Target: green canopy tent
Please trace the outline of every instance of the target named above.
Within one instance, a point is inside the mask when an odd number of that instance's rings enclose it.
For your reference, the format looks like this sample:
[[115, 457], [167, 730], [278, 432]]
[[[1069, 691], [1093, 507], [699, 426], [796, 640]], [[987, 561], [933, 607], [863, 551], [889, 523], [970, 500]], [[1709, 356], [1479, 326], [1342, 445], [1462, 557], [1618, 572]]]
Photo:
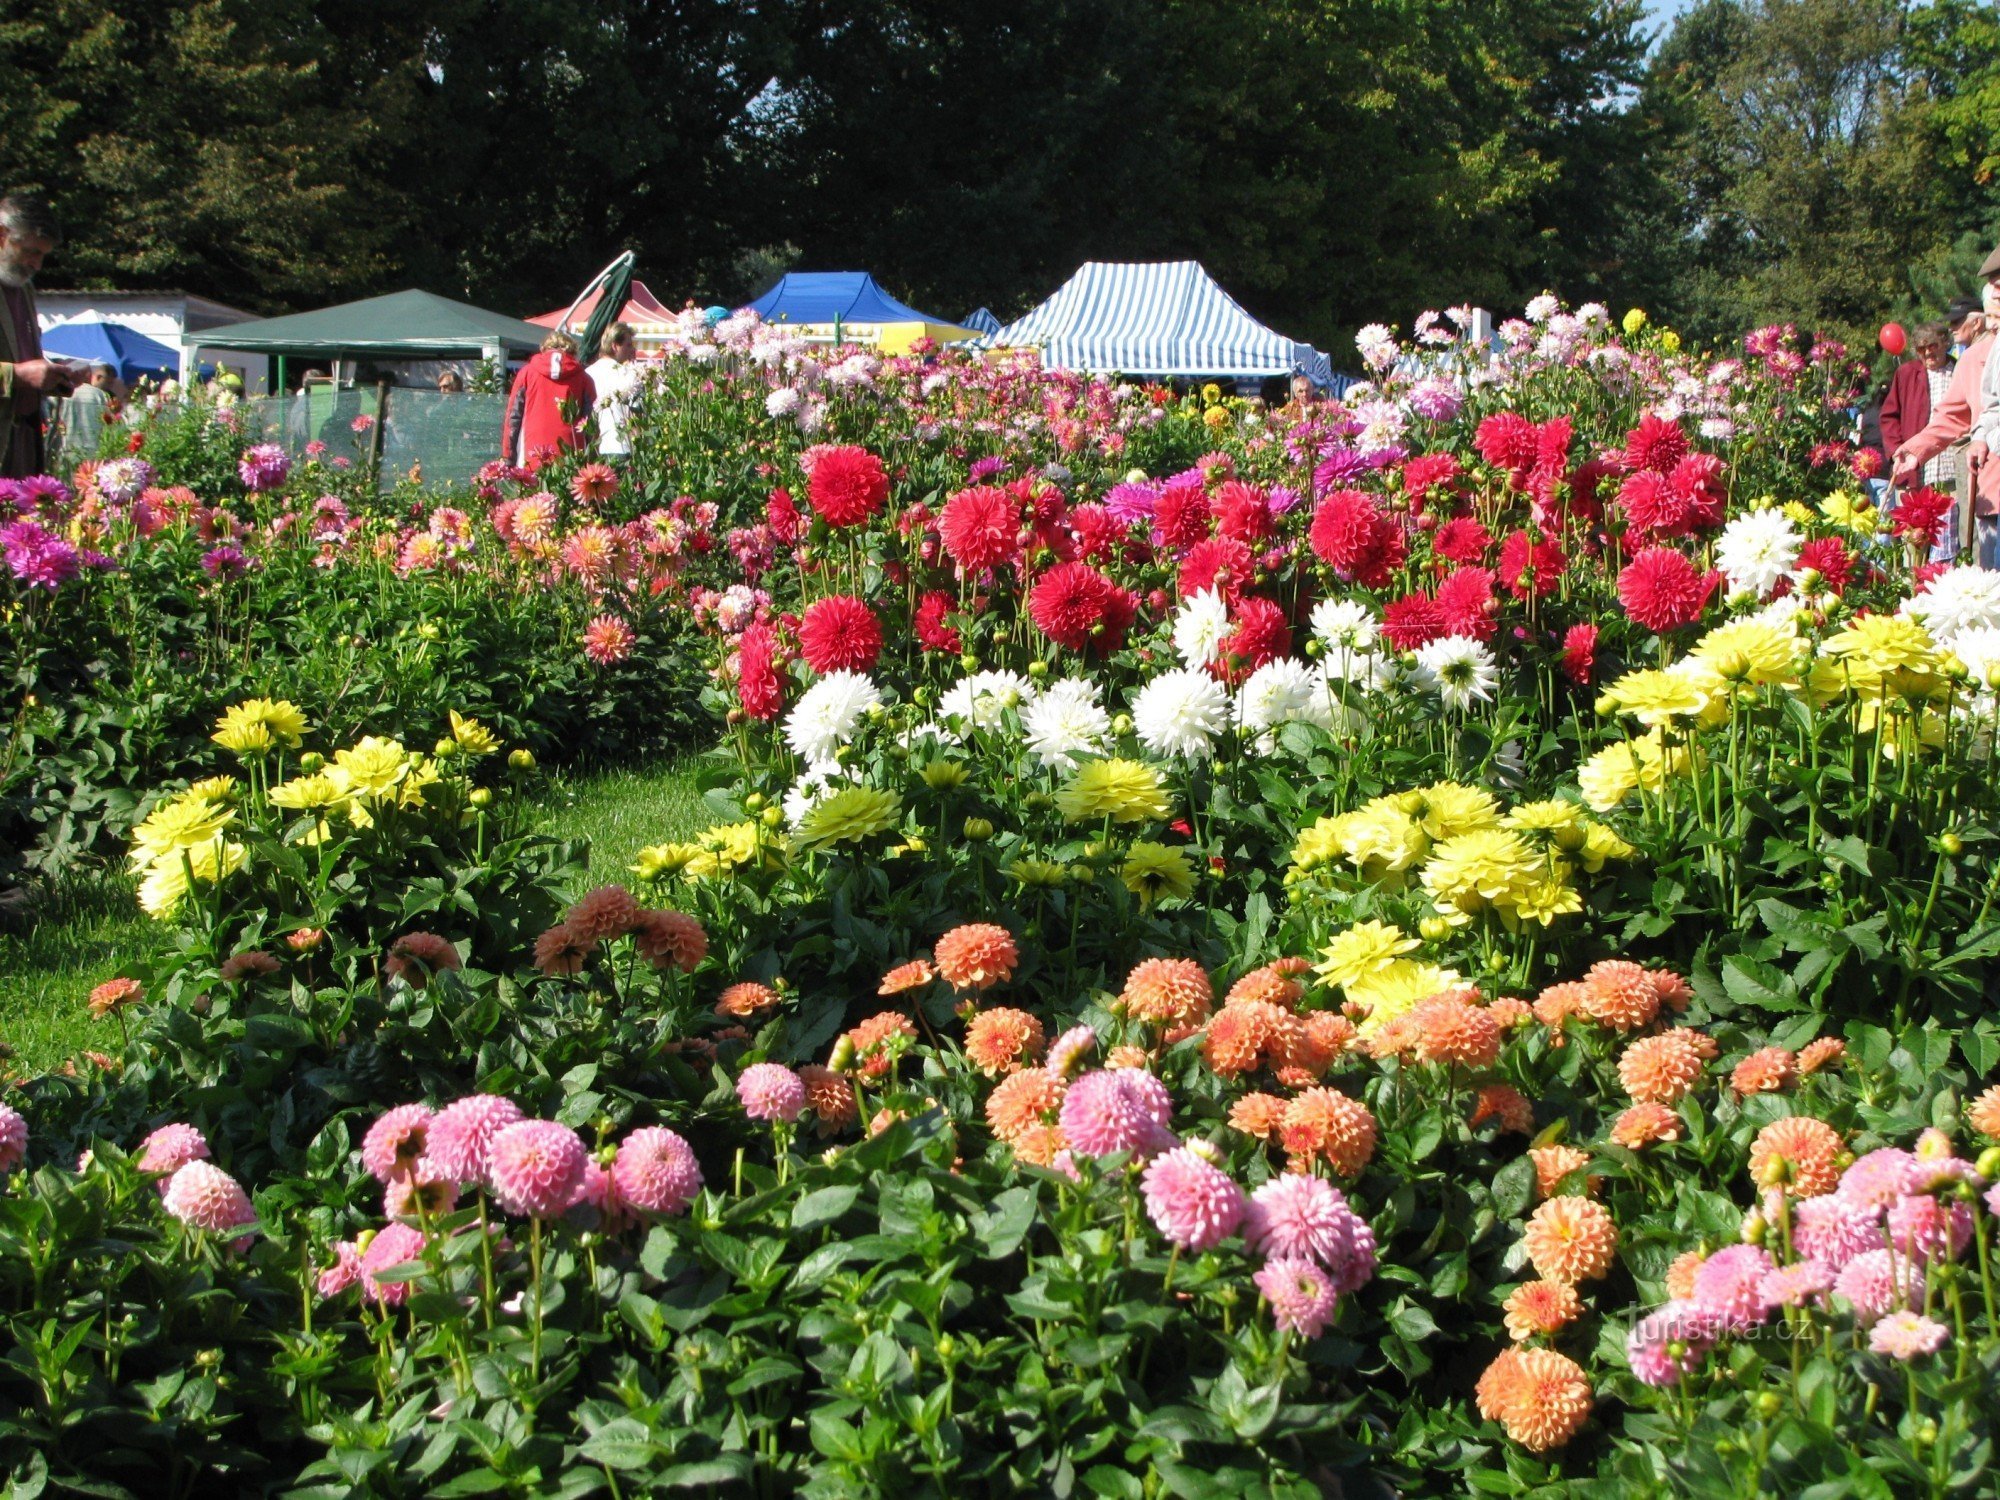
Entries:
[[183, 342], [233, 351], [309, 359], [443, 359], [456, 357], [488, 359], [501, 364], [511, 355], [533, 353], [547, 330], [515, 318], [414, 289], [312, 311], [228, 326], [185, 337]]

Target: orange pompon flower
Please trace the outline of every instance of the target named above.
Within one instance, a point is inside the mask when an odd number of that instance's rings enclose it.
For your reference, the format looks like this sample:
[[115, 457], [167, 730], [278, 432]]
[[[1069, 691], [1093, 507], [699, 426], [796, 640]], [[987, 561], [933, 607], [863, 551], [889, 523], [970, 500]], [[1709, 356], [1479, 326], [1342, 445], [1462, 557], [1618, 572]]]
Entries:
[[1517, 1342], [1553, 1334], [1581, 1315], [1582, 1303], [1573, 1286], [1559, 1281], [1537, 1280], [1517, 1286], [1503, 1302], [1504, 1322], [1510, 1337]]
[[1529, 1023], [1536, 1018], [1532, 1006], [1517, 997], [1501, 996], [1492, 1001], [1486, 1009], [1503, 1031], [1514, 1029]]
[[1044, 1030], [1038, 1018], [1018, 1009], [999, 1007], [977, 1013], [967, 1025], [965, 1049], [967, 1057], [977, 1068], [991, 1076], [1009, 1074], [1038, 1061], [1045, 1044]]
[[551, 976], [571, 976], [580, 972], [596, 945], [596, 940], [572, 928], [566, 923], [559, 923], [543, 933], [537, 940], [534, 952], [534, 964], [543, 974]]
[[1268, 1142], [1276, 1139], [1288, 1101], [1277, 1096], [1263, 1092], [1251, 1092], [1239, 1099], [1231, 1108], [1228, 1119], [1231, 1127], [1254, 1138]]
[[775, 989], [751, 980], [728, 985], [719, 995], [715, 1008], [716, 1015], [744, 1019], [754, 1018], [778, 1005], [782, 999]]
[[807, 1106], [815, 1115], [817, 1133], [822, 1136], [843, 1132], [853, 1126], [859, 1117], [856, 1099], [851, 1080], [820, 1065], [808, 1064], [795, 1070], [805, 1086]]
[[1661, 1034], [1676, 1039], [1691, 1049], [1695, 1056], [1704, 1062], [1714, 1061], [1719, 1055], [1720, 1045], [1712, 1036], [1695, 1028], [1685, 1027], [1675, 1027]]
[[1691, 1092], [1702, 1076], [1703, 1061], [1677, 1031], [1639, 1039], [1627, 1047], [1618, 1062], [1619, 1077], [1626, 1090], [1636, 1101], [1666, 1105], [1677, 1103]]
[[1587, 1420], [1593, 1408], [1591, 1388], [1580, 1366], [1562, 1354], [1546, 1348], [1510, 1348], [1502, 1351], [1481, 1377], [1475, 1392], [1482, 1417], [1499, 1422], [1512, 1440], [1533, 1452], [1544, 1453], [1566, 1444]]
[[1488, 1067], [1497, 1058], [1501, 1039], [1500, 1025], [1485, 1008], [1464, 1001], [1451, 991], [1420, 1002], [1410, 1014], [1416, 1037], [1416, 1055], [1419, 1061], [1474, 1068]]
[[1202, 1050], [1212, 1069], [1225, 1076], [1234, 1076], [1254, 1070], [1265, 1058], [1282, 1059], [1296, 1052], [1302, 1043], [1305, 1029], [1297, 1017], [1268, 1003], [1255, 1001], [1226, 1006], [1207, 1021]]
[[1300, 977], [1312, 970], [1314, 964], [1307, 958], [1296, 956], [1285, 956], [1272, 961], [1266, 967], [1278, 974], [1289, 977]]
[[932, 982], [937, 973], [929, 961], [919, 958], [901, 964], [886, 973], [878, 986], [878, 996], [888, 997], [922, 987]]
[[1313, 1159], [1324, 1159], [1338, 1176], [1356, 1176], [1373, 1157], [1377, 1138], [1377, 1123], [1365, 1105], [1334, 1089], [1314, 1086], [1288, 1102], [1280, 1124], [1280, 1140], [1295, 1169], [1309, 1170]]
[[1669, 1299], [1687, 1300], [1693, 1297], [1696, 1274], [1707, 1258], [1706, 1254], [1699, 1250], [1689, 1250], [1680, 1254], [1669, 1264], [1664, 1280]]
[[1684, 1123], [1679, 1115], [1665, 1104], [1650, 1102], [1636, 1103], [1623, 1112], [1612, 1125], [1609, 1134], [1615, 1143], [1629, 1150], [1639, 1150], [1654, 1143], [1677, 1141], [1682, 1137]]
[[1061, 1105], [1068, 1086], [1064, 1080], [1041, 1069], [1023, 1069], [1004, 1078], [988, 1097], [985, 1109], [986, 1119], [995, 1136], [1004, 1141], [1013, 1142], [1029, 1129], [1047, 1123]]
[[613, 885], [592, 890], [571, 907], [563, 920], [574, 930], [593, 940], [608, 940], [630, 932], [640, 913], [639, 903], [626, 889]]
[[1793, 1116], [1771, 1122], [1761, 1129], [1751, 1145], [1748, 1164], [1752, 1181], [1760, 1188], [1780, 1188], [1790, 1196], [1805, 1198], [1832, 1192], [1838, 1186], [1841, 1174], [1839, 1160], [1845, 1146], [1839, 1133], [1823, 1121], [1807, 1116]]
[[1815, 1039], [1798, 1052], [1797, 1069], [1800, 1077], [1809, 1076], [1845, 1058], [1846, 1050], [1844, 1040], [1836, 1037]]
[[1606, 960], [1593, 965], [1583, 979], [1587, 994], [1583, 1002], [1583, 1010], [1593, 1020], [1621, 1031], [1634, 1031], [1651, 1023], [1660, 1008], [1660, 995], [1651, 975], [1639, 965], [1621, 960]]
[[1282, 972], [1274, 965], [1266, 965], [1245, 974], [1232, 985], [1224, 1000], [1225, 1005], [1256, 1001], [1272, 1004], [1287, 1010], [1295, 1010], [1304, 993], [1303, 986], [1288, 973]]
[[1511, 1132], [1530, 1136], [1535, 1128], [1531, 1102], [1517, 1089], [1510, 1085], [1494, 1084], [1479, 1088], [1469, 1124], [1474, 1129], [1489, 1119], [1497, 1120], [1499, 1133]]
[[1329, 1062], [1351, 1050], [1357, 1045], [1358, 1037], [1354, 1023], [1340, 1012], [1316, 1011], [1308, 1014], [1302, 1019], [1308, 1048], [1324, 1054]]
[[1533, 1012], [1538, 1019], [1551, 1028], [1559, 1028], [1569, 1016], [1584, 1012], [1591, 993], [1588, 985], [1580, 982], [1566, 982], [1549, 986], [1542, 991], [1533, 1004]]
[[100, 1019], [121, 1010], [143, 998], [144, 988], [137, 980], [127, 977], [118, 977], [100, 984], [91, 991], [88, 998], [88, 1008], [92, 1016]]
[[1124, 1069], [1147, 1069], [1151, 1062], [1151, 1055], [1143, 1048], [1130, 1044], [1113, 1047], [1106, 1055], [1105, 1066], [1109, 1070]]
[[1197, 1026], [1210, 1015], [1214, 990], [1207, 972], [1192, 959], [1145, 959], [1130, 971], [1119, 1000], [1125, 1014], [1139, 1021], [1164, 1025]]
[[915, 1040], [916, 1034], [908, 1019], [897, 1012], [883, 1012], [869, 1018], [843, 1035], [842, 1041], [850, 1043], [855, 1061], [855, 1070], [871, 1078], [878, 1078], [888, 1073], [909, 1043]]
[[697, 919], [685, 913], [666, 909], [640, 911], [630, 928], [637, 953], [659, 970], [672, 966], [683, 973], [692, 973], [706, 956], [708, 945], [706, 933]]
[[1676, 1014], [1684, 1012], [1693, 996], [1692, 988], [1684, 977], [1665, 969], [1654, 969], [1648, 971], [1661, 1004]]
[[1618, 1229], [1603, 1206], [1588, 1198], [1565, 1196], [1546, 1199], [1531, 1215], [1524, 1234], [1524, 1244], [1531, 1263], [1542, 1278], [1571, 1282], [1604, 1278], [1613, 1265], [1618, 1238]]
[[1967, 1124], [1976, 1131], [1990, 1138], [2000, 1139], [2000, 1084], [1986, 1090], [1965, 1106], [1964, 1117]]
[[[1591, 1160], [1587, 1152], [1566, 1144], [1554, 1144], [1531, 1149], [1527, 1153], [1535, 1168], [1538, 1197], [1547, 1198], [1556, 1194], [1573, 1175], [1581, 1171]], [[1602, 1179], [1592, 1179], [1585, 1184], [1587, 1191]]]
[[981, 991], [1010, 979], [1020, 957], [1014, 938], [1004, 927], [989, 923], [963, 924], [944, 934], [935, 945], [934, 954], [937, 970], [955, 989]]
[[1017, 1160], [1032, 1165], [1046, 1168], [1053, 1167], [1056, 1155], [1065, 1149], [1065, 1141], [1059, 1126], [1038, 1123], [1029, 1126], [1009, 1142]]
[[1784, 1048], [1772, 1046], [1755, 1051], [1738, 1063], [1731, 1074], [1731, 1087], [1739, 1096], [1780, 1091], [1796, 1079], [1796, 1060], [1793, 1054]]

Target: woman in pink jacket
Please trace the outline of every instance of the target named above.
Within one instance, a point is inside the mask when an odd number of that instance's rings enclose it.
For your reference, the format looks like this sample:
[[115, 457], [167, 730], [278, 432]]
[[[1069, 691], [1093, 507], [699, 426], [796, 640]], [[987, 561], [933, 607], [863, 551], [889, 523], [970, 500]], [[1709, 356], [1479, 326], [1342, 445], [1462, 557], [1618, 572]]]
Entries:
[[[1946, 393], [1931, 413], [1927, 425], [1901, 443], [1893, 454], [1895, 486], [1902, 489], [1919, 483], [1926, 463], [1969, 434], [1981, 413], [1983, 379], [1995, 341], [1994, 328], [2000, 321], [2000, 295], [1989, 290], [1985, 310], [1967, 318], [1955, 332], [1957, 337], [1971, 342], [1959, 359]], [[1974, 464], [1976, 561], [1983, 568], [2000, 568], [2000, 464], [1976, 448], [1968, 450], [1967, 461]], [[1956, 535], [1948, 539], [1956, 551]]]

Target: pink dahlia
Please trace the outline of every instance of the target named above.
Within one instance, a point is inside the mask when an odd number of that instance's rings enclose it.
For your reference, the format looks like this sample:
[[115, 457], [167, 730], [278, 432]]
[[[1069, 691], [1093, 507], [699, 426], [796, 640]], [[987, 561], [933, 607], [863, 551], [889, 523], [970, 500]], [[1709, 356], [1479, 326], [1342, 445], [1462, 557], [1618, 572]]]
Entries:
[[490, 1145], [499, 1131], [524, 1119], [522, 1112], [510, 1099], [493, 1095], [473, 1095], [460, 1098], [439, 1111], [429, 1123], [425, 1154], [440, 1170], [462, 1183], [487, 1185]]
[[1912, 1153], [1895, 1148], [1881, 1148], [1867, 1153], [1856, 1159], [1843, 1174], [1836, 1192], [1844, 1201], [1873, 1210], [1881, 1210], [1917, 1189], [1917, 1161]]
[[654, 1126], [635, 1130], [620, 1144], [611, 1173], [624, 1203], [641, 1212], [653, 1214], [679, 1214], [702, 1188], [702, 1173], [690, 1145], [671, 1129]]
[[357, 1283], [361, 1275], [360, 1252], [355, 1242], [343, 1240], [334, 1245], [335, 1263], [319, 1273], [316, 1279], [316, 1291], [321, 1298], [328, 1299], [341, 1294]]
[[1087, 1054], [1096, 1048], [1098, 1039], [1094, 1029], [1087, 1025], [1077, 1025], [1065, 1030], [1049, 1046], [1044, 1065], [1049, 1074], [1066, 1079], [1075, 1074]]
[[1794, 1263], [1778, 1267], [1767, 1273], [1760, 1285], [1759, 1294], [1766, 1307], [1797, 1307], [1820, 1304], [1825, 1294], [1832, 1289], [1835, 1281], [1835, 1271], [1825, 1261], [1809, 1257]]
[[636, 642], [636, 634], [628, 623], [617, 615], [607, 613], [596, 616], [585, 628], [583, 652], [587, 659], [599, 667], [609, 667], [623, 661], [630, 653]]
[[184, 1223], [216, 1233], [225, 1233], [253, 1222], [256, 1216], [247, 1194], [233, 1177], [204, 1160], [192, 1160], [180, 1167], [169, 1181], [162, 1201], [167, 1212]]
[[1094, 1156], [1126, 1151], [1145, 1158], [1171, 1148], [1175, 1140], [1168, 1127], [1172, 1100], [1163, 1082], [1141, 1068], [1092, 1071], [1075, 1080], [1064, 1096], [1059, 1123], [1065, 1143], [1074, 1152]]
[[162, 1180], [156, 1185], [163, 1196], [166, 1189], [166, 1179], [190, 1161], [209, 1158], [210, 1149], [202, 1133], [193, 1126], [176, 1122], [159, 1127], [147, 1136], [141, 1144], [137, 1168], [142, 1173], [161, 1174]]
[[428, 1130], [433, 1118], [432, 1111], [420, 1102], [396, 1107], [384, 1113], [373, 1123], [364, 1137], [361, 1149], [362, 1165], [384, 1184], [410, 1172], [425, 1153]]
[[380, 1274], [395, 1266], [418, 1260], [422, 1255], [427, 1242], [424, 1234], [408, 1224], [392, 1223], [378, 1231], [360, 1256], [358, 1265], [365, 1296], [385, 1306], [401, 1306], [407, 1299], [410, 1283], [403, 1281], [387, 1282], [380, 1279]]
[[420, 1218], [448, 1213], [457, 1205], [460, 1183], [429, 1158], [421, 1158], [405, 1173], [388, 1183], [384, 1190], [384, 1218]]
[[1254, 1274], [1252, 1280], [1271, 1307], [1275, 1324], [1281, 1331], [1295, 1331], [1308, 1338], [1317, 1337], [1336, 1314], [1339, 1294], [1327, 1272], [1315, 1261], [1301, 1257], [1284, 1256], [1270, 1260]]
[[1672, 1300], [1636, 1324], [1628, 1335], [1626, 1349], [1629, 1366], [1640, 1382], [1657, 1387], [1676, 1384], [1697, 1367], [1721, 1330], [1716, 1316], [1692, 1301]]
[[1870, 1333], [1869, 1345], [1872, 1352], [1905, 1362], [1937, 1352], [1949, 1338], [1948, 1329], [1941, 1323], [1908, 1310], [1887, 1314], [1876, 1323]]
[[1897, 1307], [1921, 1305], [1927, 1279], [1921, 1266], [1886, 1249], [1873, 1249], [1855, 1256], [1840, 1272], [1834, 1286], [1835, 1293], [1850, 1304], [1858, 1321], [1870, 1324]]
[[1210, 1249], [1234, 1233], [1242, 1220], [1246, 1206], [1244, 1194], [1234, 1180], [1191, 1148], [1182, 1147], [1160, 1154], [1147, 1167], [1141, 1180], [1149, 1217], [1166, 1238], [1183, 1249], [1197, 1252]]
[[587, 1153], [577, 1133], [555, 1122], [530, 1119], [504, 1127], [492, 1139], [489, 1157], [491, 1184], [500, 1203], [507, 1211], [539, 1218], [556, 1217], [568, 1208], [582, 1190]]
[[1800, 1200], [1792, 1209], [1792, 1243], [1800, 1255], [1821, 1260], [1837, 1272], [1861, 1252], [1882, 1245], [1879, 1210], [1832, 1193]]
[[736, 1080], [736, 1091], [747, 1115], [750, 1119], [788, 1123], [795, 1122], [806, 1106], [805, 1084], [792, 1069], [773, 1063], [757, 1063], [746, 1067]]
[[1705, 1260], [1695, 1272], [1692, 1301], [1718, 1317], [1729, 1332], [1744, 1332], [1762, 1323], [1769, 1312], [1760, 1292], [1765, 1277], [1775, 1268], [1771, 1255], [1757, 1246], [1737, 1244], [1719, 1250]]
[[1012, 560], [1019, 549], [1020, 505], [1011, 491], [995, 486], [977, 486], [955, 493], [943, 507], [938, 519], [939, 538], [961, 576], [975, 576]]
[[1958, 1259], [1963, 1255], [1974, 1234], [1974, 1219], [1969, 1206], [1961, 1202], [1947, 1202], [1926, 1194], [1902, 1197], [1890, 1205], [1887, 1216], [1887, 1226], [1890, 1242], [1902, 1255], [1919, 1260]]
[[1309, 1257], [1329, 1269], [1337, 1292], [1353, 1291], [1372, 1277], [1375, 1267], [1375, 1242], [1369, 1226], [1351, 1209], [1342, 1191], [1319, 1177], [1288, 1173], [1267, 1181], [1250, 1198], [1243, 1225], [1244, 1240], [1252, 1251], [1274, 1258]]
[[0, 1105], [0, 1172], [9, 1172], [21, 1164], [25, 1157], [28, 1134], [25, 1118], [10, 1106]]

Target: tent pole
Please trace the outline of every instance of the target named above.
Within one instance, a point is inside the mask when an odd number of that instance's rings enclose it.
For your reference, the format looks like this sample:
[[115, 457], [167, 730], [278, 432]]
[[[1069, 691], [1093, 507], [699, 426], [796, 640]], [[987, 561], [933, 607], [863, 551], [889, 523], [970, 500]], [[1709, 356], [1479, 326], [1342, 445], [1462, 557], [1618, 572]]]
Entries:
[[280, 354], [276, 357], [277, 371], [277, 382], [274, 394], [283, 395], [288, 388], [287, 383], [287, 367], [285, 355]]

